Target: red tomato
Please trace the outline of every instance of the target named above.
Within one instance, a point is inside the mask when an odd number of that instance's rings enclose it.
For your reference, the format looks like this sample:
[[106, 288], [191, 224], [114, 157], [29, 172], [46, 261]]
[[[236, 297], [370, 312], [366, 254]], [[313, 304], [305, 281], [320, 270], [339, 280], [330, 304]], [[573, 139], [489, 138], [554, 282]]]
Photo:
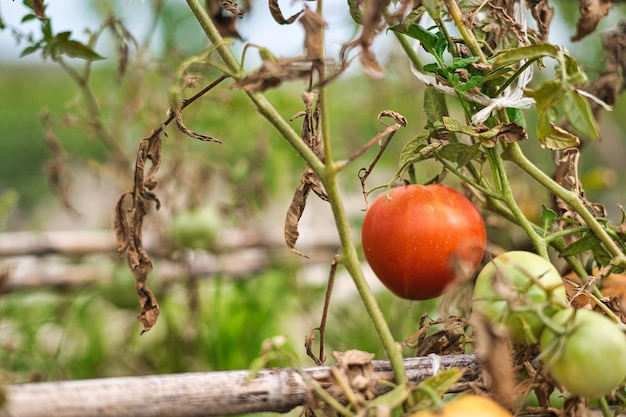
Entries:
[[415, 300], [429, 299], [441, 295], [451, 283], [460, 283], [466, 280], [477, 268], [483, 256], [486, 244], [486, 231], [484, 222], [478, 210], [467, 198], [451, 187], [442, 184], [424, 185], [408, 185], [390, 189], [389, 196], [382, 194], [372, 204], [365, 216], [362, 227], [362, 243], [366, 259], [381, 282], [399, 297]]

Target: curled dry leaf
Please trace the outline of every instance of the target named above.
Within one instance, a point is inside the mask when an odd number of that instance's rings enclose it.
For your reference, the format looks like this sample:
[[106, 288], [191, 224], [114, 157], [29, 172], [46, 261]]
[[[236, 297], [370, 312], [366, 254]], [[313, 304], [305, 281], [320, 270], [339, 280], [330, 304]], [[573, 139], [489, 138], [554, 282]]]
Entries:
[[[310, 191], [312, 191], [324, 201], [329, 200], [318, 177], [308, 165], [300, 178], [300, 183], [295, 192], [288, 210], [285, 221], [284, 232], [285, 241], [289, 249], [296, 254], [308, 258], [305, 254], [294, 247], [299, 236], [298, 224], [306, 206], [307, 199]], [[323, 161], [324, 157], [323, 143], [319, 133], [319, 108], [315, 105], [316, 94], [311, 92], [305, 92], [301, 96], [305, 105], [305, 111], [297, 114], [297, 118], [303, 115], [304, 119], [302, 125], [301, 136], [304, 143]]]
[[[189, 137], [203, 141], [222, 143], [220, 140], [207, 135], [202, 134], [191, 130], [185, 125], [183, 120], [181, 111], [178, 109], [171, 109], [175, 117], [176, 124], [180, 131]], [[158, 169], [158, 165], [155, 170], [154, 169], [155, 173]], [[153, 164], [153, 169], [155, 166]]]
[[42, 20], [46, 19], [45, 8], [44, 0], [30, 0], [30, 3], [33, 9], [35, 15], [38, 19]]
[[288, 18], [285, 18], [279, 5], [277, 0], [269, 0], [269, 7], [271, 15], [277, 23], [282, 25], [289, 24], [293, 23], [304, 11], [304, 9], [293, 15]]
[[[236, 26], [236, 18], [241, 18], [243, 14], [237, 6], [237, 4], [230, 0], [207, 0], [206, 3], [208, 12], [218, 31], [223, 37], [228, 37], [241, 39]], [[246, 9], [249, 9], [249, 2], [245, 0], [244, 4]]]
[[246, 75], [243, 79], [231, 84], [231, 88], [239, 88], [251, 93], [262, 92], [278, 86], [283, 82], [299, 79], [304, 79], [310, 77], [311, 73], [311, 66], [306, 60], [300, 59], [266, 59], [258, 69]]
[[316, 61], [320, 60], [323, 56], [323, 43], [322, 30], [326, 25], [322, 17], [307, 7], [304, 8], [302, 17], [298, 21], [303, 26], [305, 33], [305, 37], [304, 44], [306, 52], [305, 56], [307, 60]]
[[[148, 212], [148, 202], [152, 201], [156, 203], [157, 210], [160, 206], [160, 202], [152, 190], [156, 187], [157, 183], [155, 176], [161, 162], [161, 150], [162, 144], [160, 136], [157, 134], [141, 141], [137, 152], [133, 190], [122, 195], [116, 203], [114, 226], [118, 243], [118, 251], [121, 255], [126, 252], [129, 266], [134, 276], [136, 284], [136, 289], [141, 309], [138, 319], [144, 326], [142, 333], [148, 331], [155, 325], [159, 315], [159, 306], [155, 296], [149, 288], [147, 284], [148, 277], [153, 268], [150, 257], [143, 247], [142, 235], [143, 227], [143, 221]], [[145, 169], [146, 161], [150, 161], [152, 165], [146, 174]]]
[[[342, 46], [341, 55], [343, 63], [348, 61], [348, 52], [356, 47], [360, 47], [360, 51], [359, 58], [364, 70], [371, 76], [378, 79], [384, 75], [382, 70], [371, 48], [375, 38], [381, 31], [385, 22], [384, 17], [390, 2], [389, 0], [370, 0], [362, 2], [356, 1], [351, 3], [350, 8], [353, 18], [358, 15], [358, 20], [362, 23], [363, 27], [360, 36], [356, 39], [347, 43]], [[362, 15], [359, 5], [363, 4], [366, 6]]]
[[554, 8], [550, 7], [547, 0], [541, 0], [539, 1], [535, 1], [530, 5], [532, 17], [534, 18], [537, 23], [538, 35], [538, 41], [544, 42], [548, 40], [549, 35], [549, 31], [551, 22], [554, 15]]
[[572, 41], [578, 41], [582, 39], [592, 32], [594, 31], [601, 19], [607, 15], [612, 5], [611, 0], [579, 0], [579, 6], [580, 16], [577, 25], [576, 33], [571, 38]]

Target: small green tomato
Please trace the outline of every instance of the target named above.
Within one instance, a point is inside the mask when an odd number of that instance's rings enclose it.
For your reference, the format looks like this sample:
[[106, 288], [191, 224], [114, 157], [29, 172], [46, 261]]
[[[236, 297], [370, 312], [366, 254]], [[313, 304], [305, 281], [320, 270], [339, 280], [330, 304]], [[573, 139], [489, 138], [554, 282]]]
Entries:
[[568, 309], [557, 313], [552, 317], [552, 321], [565, 329], [565, 334], [557, 334], [553, 329], [546, 327], [540, 338], [540, 349], [542, 358], [551, 376], [569, 391], [574, 394], [593, 399], [606, 395], [623, 382], [626, 377], [626, 336], [620, 328], [607, 317], [593, 311], [580, 309], [576, 310]]
[[516, 344], [530, 344], [537, 343], [544, 327], [544, 319], [540, 315], [550, 316], [567, 304], [566, 292], [560, 275], [556, 269], [549, 261], [534, 253], [522, 251], [511, 251], [499, 255], [491, 261], [481, 270], [476, 279], [473, 296], [473, 312], [489, 319], [495, 324], [503, 326], [507, 331], [512, 342]]

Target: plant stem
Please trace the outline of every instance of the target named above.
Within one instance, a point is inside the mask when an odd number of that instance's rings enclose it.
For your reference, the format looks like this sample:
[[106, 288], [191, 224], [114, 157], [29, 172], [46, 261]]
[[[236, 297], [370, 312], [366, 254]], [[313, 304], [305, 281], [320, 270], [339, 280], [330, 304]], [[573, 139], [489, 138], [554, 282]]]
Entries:
[[336, 175], [330, 175], [323, 181], [331, 204], [341, 243], [342, 251], [341, 261], [351, 276], [381, 341], [387, 353], [390, 363], [395, 375], [396, 384], [402, 384], [408, 381], [400, 348], [393, 337], [380, 308], [364, 276], [353, 240], [347, 216], [343, 206]]
[[502, 199], [507, 206], [511, 211], [517, 222], [524, 230], [534, 245], [539, 255], [546, 259], [549, 259], [546, 242], [534, 229], [532, 225], [525, 216], [517, 204], [513, 196], [511, 187], [504, 166], [502, 159], [498, 153], [493, 148], [489, 148], [486, 153], [492, 164], [493, 174], [496, 180], [497, 186], [502, 195]]
[[[303, 158], [318, 176], [324, 185], [329, 199], [337, 227], [343, 252], [342, 257], [342, 262], [352, 277], [375, 328], [387, 353], [398, 385], [408, 381], [401, 352], [393, 337], [389, 328], [372, 292], [368, 285], [362, 270], [337, 182], [337, 172], [330, 159], [325, 165], [303, 141], [295, 131], [276, 110], [262, 93], [246, 92], [259, 111], [282, 135]], [[227, 48], [209, 16], [198, 0], [186, 0], [189, 6], [208, 38], [214, 45], [235, 79], [243, 79], [243, 70], [231, 51]], [[327, 112], [322, 109], [322, 124], [328, 122]], [[327, 101], [323, 100], [320, 105], [327, 106]], [[329, 130], [329, 125], [323, 126], [322, 130]], [[329, 132], [323, 132], [324, 135], [330, 137]], [[332, 158], [332, 154], [327, 153], [328, 157]]]
[[480, 47], [474, 35], [468, 28], [466, 23], [463, 19], [462, 12], [459, 7], [456, 0], [445, 0], [446, 5], [449, 12], [466, 45], [474, 55], [480, 58], [481, 63], [486, 63], [487, 60]]
[[584, 204], [576, 193], [566, 189], [559, 184], [529, 161], [523, 153], [517, 143], [505, 144], [504, 158], [512, 161], [538, 182], [572, 208], [583, 220], [602, 242], [607, 250], [613, 257], [611, 263], [616, 266], [621, 266], [626, 267], [626, 255], [622, 252], [620, 248], [594, 216]]

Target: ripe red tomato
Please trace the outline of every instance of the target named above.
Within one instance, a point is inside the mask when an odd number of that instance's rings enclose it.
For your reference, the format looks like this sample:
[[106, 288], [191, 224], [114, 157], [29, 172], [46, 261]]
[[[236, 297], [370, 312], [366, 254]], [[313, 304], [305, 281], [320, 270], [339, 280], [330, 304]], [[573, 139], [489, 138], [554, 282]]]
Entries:
[[399, 297], [415, 300], [429, 299], [441, 295], [451, 283], [460, 283], [466, 280], [477, 268], [483, 256], [486, 244], [486, 231], [483, 219], [475, 206], [465, 197], [450, 186], [438, 184], [424, 186], [412, 184], [394, 188], [375, 199], [365, 216], [362, 227], [362, 243], [365, 256], [369, 264], [382, 283]]

